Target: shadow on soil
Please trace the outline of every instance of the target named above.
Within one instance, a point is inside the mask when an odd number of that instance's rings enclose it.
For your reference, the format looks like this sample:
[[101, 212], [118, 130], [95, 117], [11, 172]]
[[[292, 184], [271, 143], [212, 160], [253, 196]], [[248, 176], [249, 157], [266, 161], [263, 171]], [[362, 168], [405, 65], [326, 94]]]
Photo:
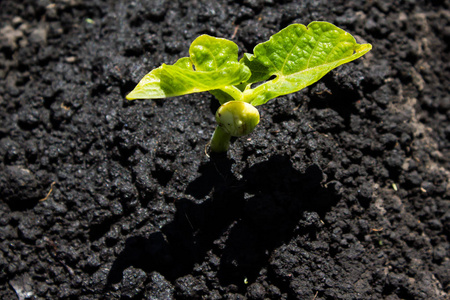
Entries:
[[196, 204], [184, 198], [176, 202], [176, 214], [173, 221], [148, 238], [136, 236], [127, 239], [125, 248], [113, 265], [108, 277], [108, 286], [122, 281], [122, 272], [131, 265], [147, 272], [156, 271], [173, 281], [177, 278], [191, 273], [195, 263], [204, 261], [209, 249], [221, 257], [217, 267], [218, 276], [222, 284], [230, 284], [243, 285], [245, 277], [250, 281], [255, 278], [263, 266], [267, 265], [270, 254], [277, 247], [290, 240], [293, 234], [307, 234], [314, 240], [317, 227], [309, 220], [312, 212], [317, 212], [316, 216], [322, 216], [338, 201], [332, 192], [322, 186], [323, 174], [318, 165], [310, 165], [303, 174], [294, 168], [288, 157], [274, 156], [267, 161], [254, 165], [243, 172], [243, 177], [239, 180], [231, 174], [232, 161], [224, 157], [218, 157], [201, 166], [199, 171], [202, 175], [187, 186], [186, 193], [198, 199], [209, 198], [200, 204]]

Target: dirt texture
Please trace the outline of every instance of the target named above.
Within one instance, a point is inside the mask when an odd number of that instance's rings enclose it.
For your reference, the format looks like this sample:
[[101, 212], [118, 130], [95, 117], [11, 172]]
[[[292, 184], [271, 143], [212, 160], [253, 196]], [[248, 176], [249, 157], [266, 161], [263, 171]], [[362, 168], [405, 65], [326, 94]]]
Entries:
[[[1, 0], [0, 5], [0, 299], [436, 299], [448, 299], [450, 294], [450, 175], [450, 1], [383, 1], [169, 0], [119, 1], [43, 0]], [[204, 152], [215, 126], [214, 113], [219, 104], [208, 92], [169, 99], [127, 102], [124, 97], [147, 72], [163, 63], [171, 63], [188, 54], [189, 44], [202, 33], [234, 40], [243, 52], [252, 52], [253, 47], [291, 23], [307, 24], [315, 20], [329, 21], [354, 35], [359, 42], [370, 42], [375, 48], [361, 59], [335, 69], [313, 86], [260, 106], [261, 122], [252, 134], [234, 141], [228, 154], [209, 157]]]

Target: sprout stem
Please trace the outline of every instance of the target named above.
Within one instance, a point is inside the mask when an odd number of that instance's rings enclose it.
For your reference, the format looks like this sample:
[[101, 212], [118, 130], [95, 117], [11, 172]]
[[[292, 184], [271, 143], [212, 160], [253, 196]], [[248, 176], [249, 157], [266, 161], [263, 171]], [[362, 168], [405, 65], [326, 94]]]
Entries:
[[221, 152], [225, 152], [228, 150], [230, 142], [231, 135], [224, 131], [220, 126], [216, 126], [216, 128], [212, 137], [210, 145], [211, 152], [219, 153]]
[[230, 86], [224, 86], [221, 90], [231, 96], [234, 100], [238, 101], [242, 101], [243, 97], [243, 93], [235, 86], [228, 85]]

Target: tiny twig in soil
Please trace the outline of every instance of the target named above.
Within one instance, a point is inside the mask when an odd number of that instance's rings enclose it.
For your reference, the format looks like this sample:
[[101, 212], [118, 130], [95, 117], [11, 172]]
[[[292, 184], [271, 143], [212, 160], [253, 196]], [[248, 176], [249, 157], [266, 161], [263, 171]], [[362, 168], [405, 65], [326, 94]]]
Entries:
[[318, 294], [318, 292], [317, 290], [312, 300], [315, 300]]
[[237, 25], [237, 27], [236, 25], [233, 33], [231, 37], [231, 39], [234, 39], [236, 36], [237, 32], [239, 28], [239, 25]]
[[50, 188], [49, 193], [48, 191], [47, 195], [43, 198], [38, 201], [41, 202], [46, 201], [49, 197], [53, 190], [53, 185], [54, 187], [55, 182], [52, 182]]

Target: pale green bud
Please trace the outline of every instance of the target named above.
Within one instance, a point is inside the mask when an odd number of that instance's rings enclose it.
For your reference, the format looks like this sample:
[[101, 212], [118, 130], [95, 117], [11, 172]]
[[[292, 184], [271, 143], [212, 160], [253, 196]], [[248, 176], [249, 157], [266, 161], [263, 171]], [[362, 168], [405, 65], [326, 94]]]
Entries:
[[251, 133], [259, 122], [260, 118], [258, 110], [252, 105], [248, 103], [240, 101], [230, 101], [220, 106], [216, 113], [216, 121], [219, 126], [225, 131], [232, 136], [237, 137], [245, 135]]

